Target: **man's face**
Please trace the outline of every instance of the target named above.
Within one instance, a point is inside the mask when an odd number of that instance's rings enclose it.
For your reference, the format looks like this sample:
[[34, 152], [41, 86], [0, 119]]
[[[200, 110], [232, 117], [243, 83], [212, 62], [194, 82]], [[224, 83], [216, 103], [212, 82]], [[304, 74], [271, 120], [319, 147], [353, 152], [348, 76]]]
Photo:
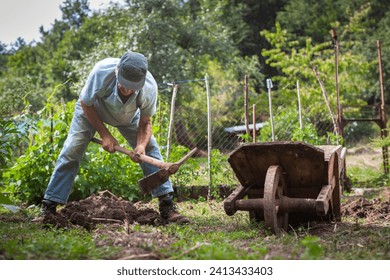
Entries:
[[120, 92], [123, 96], [129, 96], [135, 92], [134, 90], [130, 89], [124, 87], [119, 84], [118, 83], [118, 88]]

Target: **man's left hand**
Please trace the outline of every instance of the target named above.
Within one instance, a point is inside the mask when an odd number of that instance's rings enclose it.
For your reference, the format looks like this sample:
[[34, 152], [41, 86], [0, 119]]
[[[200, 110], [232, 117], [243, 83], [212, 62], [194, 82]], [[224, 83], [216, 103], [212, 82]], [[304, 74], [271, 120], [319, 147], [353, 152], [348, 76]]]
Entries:
[[134, 150], [134, 151], [136, 155], [131, 159], [135, 162], [139, 162], [138, 163], [143, 162], [141, 161], [139, 156], [141, 155], [145, 155], [145, 147], [141, 145], [138, 145]]

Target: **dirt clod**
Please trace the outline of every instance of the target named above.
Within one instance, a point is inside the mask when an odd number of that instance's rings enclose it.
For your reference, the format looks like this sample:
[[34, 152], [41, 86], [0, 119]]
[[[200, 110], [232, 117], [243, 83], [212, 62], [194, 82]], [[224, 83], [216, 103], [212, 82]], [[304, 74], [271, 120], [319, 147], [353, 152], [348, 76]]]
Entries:
[[70, 202], [65, 207], [61, 209], [55, 214], [50, 214], [45, 216], [43, 223], [53, 225], [59, 227], [81, 226], [89, 230], [93, 228], [98, 224], [110, 224], [114, 223], [123, 224], [132, 224], [135, 222], [142, 224], [156, 225], [161, 224], [159, 213], [153, 209], [141, 203], [133, 203], [117, 197], [108, 191], [104, 191], [97, 195], [93, 195], [83, 200]]

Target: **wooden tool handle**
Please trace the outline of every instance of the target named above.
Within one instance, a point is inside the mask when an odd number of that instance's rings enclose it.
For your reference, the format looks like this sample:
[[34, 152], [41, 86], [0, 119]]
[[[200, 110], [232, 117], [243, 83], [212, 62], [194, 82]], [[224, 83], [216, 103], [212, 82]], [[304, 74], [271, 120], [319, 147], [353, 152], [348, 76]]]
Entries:
[[181, 165], [191, 157], [194, 153], [198, 151], [198, 150], [199, 149], [195, 148], [188, 153], [182, 158], [178, 161], [174, 163], [172, 163], [170, 167], [168, 169], [170, 175], [175, 174], [178, 170]]
[[[114, 147], [115, 151], [117, 151], [127, 155], [131, 158], [135, 156], [138, 157], [141, 161], [152, 165], [157, 167], [161, 169], [167, 169], [173, 164], [161, 161], [146, 155], [139, 155], [134, 152], [135, 151], [129, 150], [119, 145], [115, 145]], [[101, 140], [96, 138], [92, 138], [91, 141], [96, 143], [102, 145], [102, 141]]]
[[195, 148], [188, 153], [182, 158], [174, 164], [180, 165], [179, 166], [183, 164], [186, 161], [193, 155], [198, 151], [198, 148]]
[[[115, 151], [117, 151], [125, 154], [129, 156], [136, 156], [135, 152], [122, 147], [118, 145], [115, 145], [114, 147]], [[102, 140], [96, 138], [92, 138], [91, 141], [96, 143], [102, 145]]]

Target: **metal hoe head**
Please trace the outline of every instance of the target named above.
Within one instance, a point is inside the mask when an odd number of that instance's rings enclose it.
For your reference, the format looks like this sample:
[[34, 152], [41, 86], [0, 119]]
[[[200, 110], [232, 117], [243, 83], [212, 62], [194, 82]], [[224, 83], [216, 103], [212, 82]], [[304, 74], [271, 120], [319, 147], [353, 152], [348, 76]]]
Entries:
[[148, 194], [162, 184], [166, 182], [169, 178], [169, 171], [165, 169], [160, 169], [160, 170], [143, 178], [138, 181], [138, 185], [140, 189], [143, 194]]
[[138, 185], [140, 189], [143, 194], [147, 194], [158, 187], [169, 179], [169, 176], [176, 173], [181, 165], [195, 153], [199, 149], [195, 148], [194, 149], [190, 151], [190, 152], [177, 162], [176, 163], [172, 163], [169, 167], [165, 169], [161, 169], [158, 171], [143, 178], [138, 181]]

